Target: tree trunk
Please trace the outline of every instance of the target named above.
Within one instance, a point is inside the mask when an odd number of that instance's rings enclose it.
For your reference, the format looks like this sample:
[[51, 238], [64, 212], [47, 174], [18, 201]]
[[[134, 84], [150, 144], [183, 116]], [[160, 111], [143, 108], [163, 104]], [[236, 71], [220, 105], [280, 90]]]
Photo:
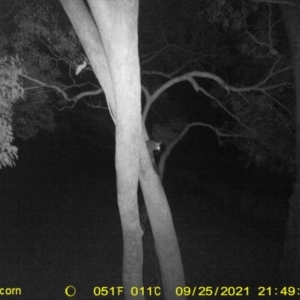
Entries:
[[142, 287], [142, 263], [143, 259], [142, 242], [142, 231], [140, 226], [137, 199], [137, 191], [139, 168], [139, 160], [141, 133], [140, 73], [137, 40], [138, 1], [88, 0], [97, 28], [85, 6], [81, 0], [60, 0], [69, 17], [80, 39], [95, 73], [105, 92], [109, 105], [112, 109], [116, 125], [116, 160], [118, 203], [123, 233], [123, 284], [126, 299], [144, 299], [143, 295], [133, 297], [130, 291], [133, 286]]
[[[162, 280], [164, 295], [164, 299], [170, 300], [173, 299], [178, 299], [175, 293], [177, 287], [185, 286], [184, 272], [177, 238], [173, 223], [172, 217], [166, 196], [160, 180], [153, 167], [144, 138], [141, 141], [141, 165], [139, 178], [152, 230], [155, 242], [155, 247], [159, 262]], [[145, 139], [149, 139], [147, 133], [144, 128], [144, 133]], [[185, 297], [180, 297], [181, 299], [185, 299]]]
[[300, 280], [300, 152], [299, 154], [300, 148], [300, 34], [299, 36], [300, 28], [300, 10], [298, 7], [286, 5], [283, 10], [286, 28], [289, 39], [293, 66], [295, 85], [295, 92], [296, 96], [295, 103], [296, 137], [296, 180], [292, 197], [290, 199], [290, 205], [286, 230], [285, 247], [285, 254], [284, 265], [287, 277], [287, 281], [289, 285], [299, 284]]
[[[142, 287], [142, 254], [142, 232], [139, 220], [137, 201], [137, 176], [140, 162], [141, 166], [139, 177], [145, 200], [152, 228], [161, 270], [165, 299], [177, 299], [175, 292], [176, 286], [185, 286], [183, 269], [178, 244], [168, 203], [160, 181], [153, 169], [144, 137], [148, 138], [145, 128], [143, 137], [141, 137], [141, 119], [140, 94], [141, 90], [137, 46], [137, 26], [138, 6], [137, 1], [103, 0], [88, 0], [96, 25], [82, 0], [60, 0], [73, 25], [96, 75], [103, 89], [114, 116], [116, 125], [116, 160], [118, 195], [118, 202], [122, 225], [124, 245], [123, 264], [123, 281], [126, 299], [131, 299], [130, 288], [133, 286]], [[143, 299], [141, 295], [134, 299]]]

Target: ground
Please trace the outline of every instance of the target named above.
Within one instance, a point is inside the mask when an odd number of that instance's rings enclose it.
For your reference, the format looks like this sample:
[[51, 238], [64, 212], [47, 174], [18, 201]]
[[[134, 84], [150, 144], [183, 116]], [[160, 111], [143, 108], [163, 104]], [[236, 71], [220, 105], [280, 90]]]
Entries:
[[[33, 151], [30, 145], [31, 153], [21, 152], [18, 166], [14, 169], [5, 169], [1, 171], [0, 178], [1, 185], [0, 189], [2, 208], [0, 223], [1, 242], [0, 251], [1, 270], [0, 275], [0, 287], [22, 287], [22, 299], [66, 299], [64, 288], [71, 284], [77, 288], [77, 299], [94, 299], [93, 288], [107, 286], [113, 288], [122, 285], [121, 275], [122, 257], [122, 236], [116, 201], [115, 178], [113, 170], [113, 155], [99, 162], [86, 158], [86, 153], [72, 151], [68, 149], [58, 154], [54, 152], [55, 144], [48, 148], [35, 147]], [[176, 181], [169, 180], [166, 189], [171, 208], [182, 255], [187, 285], [193, 287], [209, 286], [221, 288], [242, 286], [244, 295], [248, 287], [250, 295], [238, 298], [257, 299], [259, 287], [274, 287], [283, 285], [280, 279], [280, 263], [283, 247], [284, 220], [264, 222], [250, 215], [237, 213], [232, 207], [216, 204], [225, 194], [216, 190], [220, 188], [220, 183], [199, 184], [196, 190], [188, 186], [182, 186]], [[145, 224], [145, 284], [159, 284], [159, 272], [150, 229]], [[106, 299], [122, 299], [122, 297], [111, 297]], [[234, 294], [232, 287], [229, 292]]]

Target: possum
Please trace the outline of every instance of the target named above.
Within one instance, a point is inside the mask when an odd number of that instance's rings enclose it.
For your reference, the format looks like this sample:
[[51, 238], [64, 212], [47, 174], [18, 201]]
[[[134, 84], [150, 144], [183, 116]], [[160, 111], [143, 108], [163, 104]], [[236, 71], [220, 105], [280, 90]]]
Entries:
[[154, 169], [158, 176], [159, 174], [159, 170], [155, 160], [154, 153], [154, 151], [156, 151], [160, 152], [161, 150], [161, 142], [157, 142], [153, 140], [147, 140], [146, 143], [150, 156], [153, 166]]

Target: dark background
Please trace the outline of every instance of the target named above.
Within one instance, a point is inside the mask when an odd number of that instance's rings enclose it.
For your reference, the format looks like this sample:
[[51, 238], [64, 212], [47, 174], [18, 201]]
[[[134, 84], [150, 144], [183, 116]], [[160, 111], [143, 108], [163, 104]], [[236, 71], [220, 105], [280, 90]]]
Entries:
[[[0, 215], [0, 259], [1, 265], [0, 286], [22, 287], [22, 299], [66, 299], [64, 288], [71, 284], [77, 287], [77, 299], [93, 299], [92, 291], [95, 286], [105, 286], [114, 287], [122, 285], [121, 271], [122, 267], [122, 235], [117, 203], [114, 158], [114, 127], [107, 110], [92, 109], [79, 102], [72, 111], [55, 112], [57, 127], [54, 133], [40, 132], [36, 138], [26, 141], [16, 141], [19, 151], [19, 157], [14, 168], [3, 168], [0, 173], [0, 194], [2, 207]], [[194, 127], [174, 149], [167, 161], [163, 185], [170, 205], [182, 255], [187, 286], [250, 286], [250, 295], [245, 299], [257, 299], [258, 286], [283, 286], [280, 266], [283, 250], [283, 240], [289, 200], [292, 190], [293, 177], [279, 174], [267, 168], [251, 165], [247, 168], [243, 167], [242, 153], [233, 145], [220, 147], [215, 134], [207, 129]], [[214, 108], [206, 98], [193, 92], [188, 84], [183, 83], [167, 91], [167, 95], [157, 100], [149, 114], [148, 128], [165, 116], [157, 103], [166, 99], [179, 110], [188, 122], [200, 121], [218, 125], [222, 123], [224, 114]], [[144, 230], [144, 286], [161, 285], [158, 263], [155, 253], [151, 228], [143, 204], [142, 196], [139, 190], [139, 201], [142, 226]], [[226, 74], [229, 83], [240, 75], [231, 70], [244, 60], [242, 56], [237, 59], [234, 66], [230, 59], [221, 74]], [[210, 36], [202, 36], [206, 41], [219, 39], [211, 28]], [[217, 46], [228, 46], [231, 40], [221, 41]], [[252, 65], [248, 62], [239, 68], [245, 70]], [[248, 77], [256, 82], [257, 76], [255, 72]], [[209, 83], [204, 80], [202, 86], [209, 89]], [[174, 13], [179, 11], [175, 4]], [[153, 65], [160, 66], [160, 60]], [[154, 22], [150, 26], [159, 24]]]
[[[2, 208], [0, 228], [1, 232], [1, 260], [3, 264], [0, 280], [2, 286], [21, 286], [24, 299], [64, 299], [63, 290], [69, 284], [76, 285], [79, 299], [92, 296], [93, 287], [106, 285], [111, 287], [121, 285], [122, 247], [121, 227], [117, 207], [113, 144], [110, 139], [84, 131], [85, 125], [80, 123], [76, 129], [80, 133], [67, 136], [63, 131], [56, 134], [42, 133], [37, 139], [26, 142], [19, 142], [19, 159], [15, 168], [0, 170]], [[286, 219], [287, 201], [290, 192], [289, 181], [265, 170], [253, 169], [246, 170], [238, 165], [238, 151], [233, 147], [219, 148], [213, 136], [194, 128], [174, 150], [167, 163], [164, 184], [172, 212], [182, 254], [187, 285], [250, 286], [255, 296], [258, 286], [280, 284], [280, 261], [283, 249], [283, 237]], [[142, 225], [144, 229], [145, 265], [144, 275], [145, 285], [160, 285], [159, 270], [154, 250], [153, 239], [147, 217], [142, 210]], [[96, 139], [104, 147], [93, 145]], [[141, 194], [139, 193], [140, 206], [143, 207]], [[257, 299], [253, 296], [246, 299]]]

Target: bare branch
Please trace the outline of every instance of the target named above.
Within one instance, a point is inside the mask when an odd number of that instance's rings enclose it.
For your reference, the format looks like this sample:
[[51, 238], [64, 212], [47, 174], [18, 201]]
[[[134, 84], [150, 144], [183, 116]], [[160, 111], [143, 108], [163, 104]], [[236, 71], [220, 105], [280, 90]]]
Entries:
[[251, 33], [250, 33], [248, 29], [246, 27], [246, 32], [249, 37], [257, 44], [262, 46], [270, 48], [268, 47], [270, 46], [266, 43], [258, 41], [256, 37]]
[[272, 29], [271, 31], [272, 25], [271, 26], [272, 22], [272, 8], [270, 4], [268, 4], [269, 11], [268, 26], [268, 31], [269, 47], [270, 51], [272, 48], [272, 36], [271, 38]]
[[102, 93], [103, 92], [102, 88], [98, 88], [97, 90], [87, 91], [80, 93], [73, 97], [69, 97], [65, 91], [61, 88], [56, 85], [48, 84], [36, 79], [24, 74], [21, 74], [20, 76], [29, 80], [30, 81], [35, 83], [42, 87], [50, 88], [51, 89], [55, 90], [60, 94], [61, 94], [66, 101], [70, 102], [74, 102], [72, 105], [67, 107], [59, 108], [59, 110], [62, 110], [66, 108], [73, 108], [77, 102], [79, 100], [87, 96], [94, 96]]
[[[211, 79], [218, 83], [222, 87], [229, 93], [230, 91], [237, 92], [263, 91], [277, 88], [279, 87], [288, 85], [290, 83], [285, 83], [285, 82], [277, 84], [264, 87], [263, 86], [267, 81], [276, 75], [292, 69], [291, 65], [288, 66], [279, 70], [275, 71], [274, 70], [276, 66], [279, 62], [281, 58], [278, 58], [274, 63], [267, 76], [263, 80], [258, 83], [251, 86], [245, 87], [236, 87], [228, 85], [223, 79], [216, 75], [212, 73], [203, 71], [192, 71], [179, 76], [173, 78], [164, 84], [157, 90], [153, 96], [154, 99], [164, 91], [168, 88], [177, 83], [185, 80], [190, 82], [192, 77], [198, 77], [202, 78]], [[174, 73], [168, 74], [163, 72], [153, 71], [143, 72], [144, 74], [153, 75], [158, 75], [166, 78], [170, 78], [173, 74], [178, 72], [177, 69]], [[195, 89], [194, 83], [191, 82]]]
[[284, 5], [294, 6], [295, 7], [300, 8], [300, 1], [298, 0], [252, 0], [253, 2], [260, 3], [270, 3]]
[[185, 127], [177, 137], [172, 141], [168, 147], [169, 151], [182, 139], [189, 130], [191, 128], [195, 126], [200, 126], [208, 128], [215, 132], [215, 133], [218, 137], [218, 139], [221, 146], [220, 137], [226, 137], [243, 138], [243, 136], [236, 134], [230, 133], [226, 133], [225, 131], [210, 124], [201, 122], [194, 122], [186, 125]]
[[256, 91], [265, 92], [268, 90], [277, 88], [285, 85], [288, 83], [281, 83], [264, 87], [263, 86], [274, 74], [278, 74], [285, 71], [289, 70], [291, 68], [290, 66], [274, 72], [275, 67], [280, 62], [280, 57], [273, 65], [266, 78], [254, 85], [247, 87], [236, 87], [226, 84], [224, 80], [218, 76], [210, 72], [196, 71], [189, 72], [177, 77], [172, 78], [162, 85], [150, 96], [147, 90], [147, 100], [145, 109], [143, 113], [145, 118], [152, 103], [166, 90], [177, 83], [184, 81], [190, 82], [196, 92], [200, 91], [208, 97], [213, 100], [229, 115], [244, 127], [252, 131], [251, 129], [241, 122], [241, 121], [234, 113], [230, 112], [228, 108], [220, 101], [208, 92], [203, 88], [199, 86], [194, 77], [197, 77], [211, 79], [216, 82], [229, 93], [231, 91], [239, 93], [245, 92]]
[[151, 61], [152, 60], [162, 52], [167, 49], [173, 46], [174, 45], [168, 45], [164, 47], [151, 56], [150, 58], [140, 63], [141, 66]]
[[145, 75], [157, 75], [166, 78], [170, 79], [171, 78], [182, 70], [189, 65], [193, 63], [195, 63], [200, 59], [194, 59], [196, 60], [192, 60], [185, 63], [181, 66], [175, 70], [171, 73], [166, 73], [158, 71], [145, 71], [141, 70], [141, 73]]
[[192, 127], [196, 126], [200, 126], [208, 128], [215, 132], [216, 135], [220, 137], [242, 137], [242, 135], [226, 132], [225, 133], [224, 129], [219, 128], [215, 127], [212, 125], [207, 123], [199, 122], [192, 122], [194, 123], [190, 123], [186, 126], [189, 130]]
[[262, 91], [263, 95], [264, 94], [270, 99], [276, 103], [284, 110], [288, 113], [293, 121], [294, 123], [295, 121], [295, 119], [293, 114], [282, 104], [276, 99], [273, 97], [271, 97], [271, 95], [265, 91]]

